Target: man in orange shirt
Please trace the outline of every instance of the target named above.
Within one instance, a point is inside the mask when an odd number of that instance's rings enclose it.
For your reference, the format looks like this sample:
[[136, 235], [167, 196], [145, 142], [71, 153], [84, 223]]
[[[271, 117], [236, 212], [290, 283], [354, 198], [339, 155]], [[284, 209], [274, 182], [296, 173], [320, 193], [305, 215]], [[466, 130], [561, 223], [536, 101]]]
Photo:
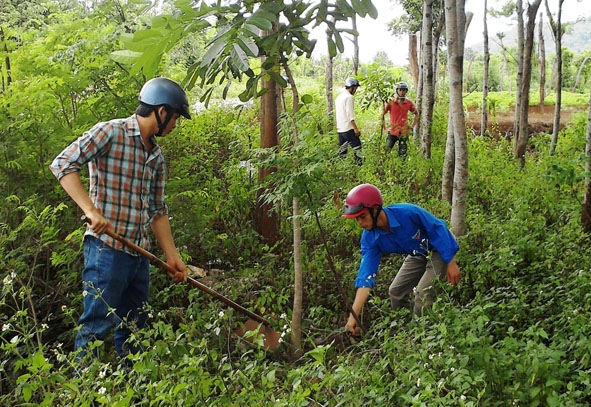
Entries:
[[[419, 112], [415, 105], [411, 100], [406, 98], [409, 87], [407, 83], [403, 82], [396, 83], [396, 97], [385, 105], [382, 115], [383, 128], [388, 131], [387, 140], [386, 140], [388, 151], [391, 151], [395, 143], [399, 141], [398, 156], [405, 156], [407, 151], [407, 143], [409, 131], [418, 123], [419, 117]], [[388, 129], [384, 120], [384, 115], [389, 112], [390, 114], [390, 126]], [[409, 110], [414, 116], [413, 124], [409, 126], [408, 119], [408, 114]]]

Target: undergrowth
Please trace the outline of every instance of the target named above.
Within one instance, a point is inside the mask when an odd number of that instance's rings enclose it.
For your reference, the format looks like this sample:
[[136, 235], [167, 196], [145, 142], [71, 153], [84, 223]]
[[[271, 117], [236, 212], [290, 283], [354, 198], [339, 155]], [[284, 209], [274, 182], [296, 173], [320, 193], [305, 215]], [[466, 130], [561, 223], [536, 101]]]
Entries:
[[[561, 133], [556, 156], [548, 157], [549, 138], [537, 135], [524, 169], [512, 160], [509, 142], [477, 138], [469, 139], [470, 168], [466, 234], [460, 238], [458, 259], [464, 278], [456, 288], [445, 285], [432, 310], [420, 320], [390, 308], [386, 290], [402, 259], [399, 255], [384, 258], [377, 285], [363, 316], [365, 327], [360, 341], [345, 349], [315, 340], [338, 332], [346, 317], [337, 285], [352, 299], [354, 278], [359, 261], [357, 224], [339, 218], [341, 202], [349, 188], [363, 181], [379, 185], [387, 203], [405, 201], [417, 203], [447, 220], [450, 208], [439, 199], [444, 132], [435, 133], [433, 160], [424, 160], [413, 141], [406, 159], [384, 153], [384, 135], [366, 126], [363, 167], [356, 167], [351, 156], [336, 160], [336, 134], [303, 133], [299, 149], [282, 148], [273, 159], [281, 170], [275, 175], [279, 193], [272, 198], [281, 212], [283, 240], [274, 247], [265, 246], [252, 230], [252, 209], [256, 200], [257, 131], [254, 111], [217, 110], [203, 113], [178, 128], [178, 134], [161, 143], [171, 169], [167, 191], [175, 240], [187, 263], [203, 265], [211, 271], [205, 283], [271, 321], [275, 330], [286, 333], [282, 346], [272, 353], [238, 338], [233, 332], [245, 319], [202, 292], [180, 285], [171, 286], [165, 274], [153, 268], [149, 326], [132, 334], [142, 350], [128, 365], [117, 360], [111, 342], [93, 344], [101, 351], [99, 357], [76, 364], [72, 349], [77, 319], [81, 311], [80, 269], [82, 227], [74, 204], [56, 189], [49, 196], [2, 193], [0, 236], [0, 268], [3, 280], [0, 302], [1, 325], [0, 404], [62, 406], [156, 406], [187, 405], [234, 406], [352, 406], [372, 405], [447, 406], [577, 406], [591, 403], [590, 380], [591, 255], [588, 237], [581, 231], [580, 216], [584, 171], [584, 120], [575, 121]], [[304, 276], [304, 355], [294, 360], [289, 357], [289, 327], [293, 283], [290, 204], [283, 196], [297, 191], [307, 198], [302, 215]], [[372, 123], [374, 112], [365, 112], [359, 121]], [[328, 258], [335, 260], [336, 276], [328, 265]]]

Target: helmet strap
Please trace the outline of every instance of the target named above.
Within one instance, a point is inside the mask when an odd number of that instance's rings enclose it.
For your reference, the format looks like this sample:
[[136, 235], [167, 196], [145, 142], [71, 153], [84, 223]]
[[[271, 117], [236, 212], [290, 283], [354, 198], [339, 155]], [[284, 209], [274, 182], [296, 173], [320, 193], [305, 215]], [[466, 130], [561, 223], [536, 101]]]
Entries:
[[375, 209], [370, 212], [372, 217], [372, 230], [377, 228], [377, 224], [379, 216], [382, 210], [382, 206], [378, 206], [374, 208], [371, 209]]
[[153, 109], [156, 119], [158, 126], [158, 133], [154, 135], [158, 137], [159, 137], [167, 126], [174, 114], [165, 109], [167, 113], [166, 117], [164, 121], [161, 120], [159, 115], [158, 110], [161, 106], [155, 106]]

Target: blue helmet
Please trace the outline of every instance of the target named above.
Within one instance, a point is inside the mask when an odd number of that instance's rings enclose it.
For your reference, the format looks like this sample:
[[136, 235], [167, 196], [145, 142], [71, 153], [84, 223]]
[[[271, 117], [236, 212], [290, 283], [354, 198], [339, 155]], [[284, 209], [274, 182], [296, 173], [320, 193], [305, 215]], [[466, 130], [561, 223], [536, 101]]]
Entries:
[[170, 107], [175, 111], [186, 118], [191, 119], [188, 100], [186, 93], [177, 83], [169, 79], [162, 77], [154, 78], [145, 83], [140, 92], [138, 99], [141, 104], [153, 107], [161, 106], [165, 105]]
[[401, 81], [396, 84], [396, 90], [402, 89], [403, 90], [409, 90], [409, 85], [405, 82]]

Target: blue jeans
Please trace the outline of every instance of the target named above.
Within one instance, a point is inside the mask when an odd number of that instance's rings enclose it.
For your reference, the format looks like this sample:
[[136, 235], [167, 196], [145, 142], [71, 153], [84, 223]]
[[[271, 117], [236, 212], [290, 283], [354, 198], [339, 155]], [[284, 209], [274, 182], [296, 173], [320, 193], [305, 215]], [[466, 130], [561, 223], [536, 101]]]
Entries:
[[83, 298], [84, 310], [79, 320], [80, 329], [77, 333], [75, 340], [75, 349], [81, 351], [79, 358], [83, 357], [88, 350], [88, 343], [95, 340], [104, 340], [114, 326], [114, 341], [117, 352], [120, 357], [137, 350], [126, 343], [131, 333], [129, 327], [134, 325], [140, 328], [146, 324], [146, 314], [140, 309], [148, 303], [149, 289], [149, 260], [141, 256], [135, 256], [112, 248], [93, 236], [86, 236], [84, 242]]

